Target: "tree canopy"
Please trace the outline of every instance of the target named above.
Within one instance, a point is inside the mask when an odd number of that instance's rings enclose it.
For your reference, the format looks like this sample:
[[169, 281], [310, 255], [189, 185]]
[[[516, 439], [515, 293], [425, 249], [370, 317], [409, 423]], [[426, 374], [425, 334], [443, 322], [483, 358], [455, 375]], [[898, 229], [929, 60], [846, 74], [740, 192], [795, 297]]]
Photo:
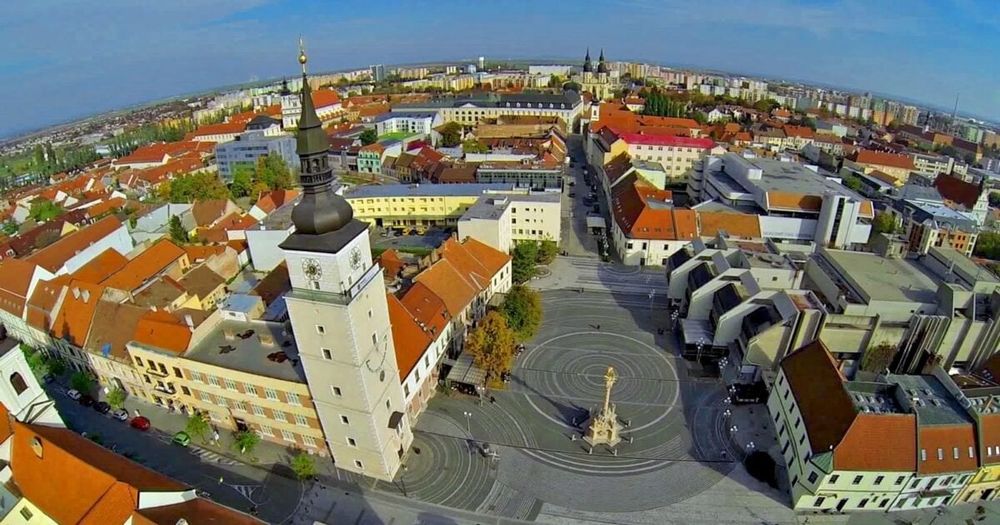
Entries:
[[179, 215], [173, 215], [169, 221], [169, 231], [171, 239], [176, 243], [182, 244], [190, 241], [188, 232], [184, 228]]
[[555, 241], [550, 239], [546, 239], [539, 242], [538, 253], [538, 262], [542, 264], [549, 264], [554, 261], [555, 258], [558, 254], [558, 247]]
[[215, 173], [205, 172], [198, 172], [176, 178], [162, 184], [158, 191], [165, 195], [171, 203], [189, 203], [199, 200], [229, 198], [229, 191]]
[[519, 340], [524, 341], [534, 336], [542, 320], [542, 307], [540, 293], [523, 285], [514, 285], [506, 296], [500, 310], [504, 316], [509, 327], [515, 331]]
[[108, 393], [106, 400], [113, 409], [119, 409], [123, 408], [127, 395], [126, 391], [120, 387], [116, 387]]
[[29, 211], [29, 217], [37, 222], [44, 222], [56, 218], [62, 214], [63, 212], [62, 208], [58, 205], [47, 199], [41, 198], [36, 198], [31, 204]]
[[377, 140], [377, 133], [375, 129], [370, 128], [363, 131], [359, 137], [363, 145], [369, 145], [375, 143]]
[[316, 467], [314, 459], [308, 453], [301, 452], [294, 456], [291, 463], [291, 467], [296, 476], [300, 480], [306, 480], [315, 477], [316, 473]]
[[535, 275], [536, 271], [535, 265], [538, 259], [538, 244], [534, 242], [520, 242], [515, 247], [513, 251], [512, 270], [512, 277], [515, 283], [523, 283], [529, 280]]
[[974, 251], [975, 255], [993, 260], [1000, 260], [1000, 232], [988, 231], [984, 231], [979, 234]]
[[470, 331], [465, 342], [465, 348], [472, 356], [475, 364], [485, 372], [486, 387], [499, 388], [503, 386], [502, 377], [512, 368], [515, 346], [515, 333], [508, 325], [505, 317], [496, 311], [490, 311], [480, 322], [478, 326]]
[[441, 127], [440, 133], [442, 137], [441, 145], [445, 147], [455, 147], [461, 145], [462, 133], [462, 125], [456, 122], [450, 122]]
[[877, 214], [873, 223], [873, 227], [872, 229], [873, 233], [885, 233], [890, 234], [895, 232], [897, 227], [896, 219], [894, 215], [884, 211]]
[[186, 422], [185, 431], [190, 437], [197, 438], [204, 443], [207, 439], [208, 432], [210, 431], [210, 425], [206, 418], [202, 414], [194, 413], [189, 416]]

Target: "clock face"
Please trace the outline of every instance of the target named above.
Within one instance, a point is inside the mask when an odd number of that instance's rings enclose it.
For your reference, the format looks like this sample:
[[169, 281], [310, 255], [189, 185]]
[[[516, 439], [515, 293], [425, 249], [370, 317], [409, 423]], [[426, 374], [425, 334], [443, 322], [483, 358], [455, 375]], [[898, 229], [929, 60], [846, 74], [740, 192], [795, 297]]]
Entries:
[[308, 258], [303, 260], [302, 265], [303, 274], [309, 281], [316, 281], [320, 279], [322, 275], [322, 269], [319, 263], [316, 259]]
[[350, 264], [352, 269], [357, 270], [361, 267], [362, 263], [362, 253], [359, 247], [355, 247], [352, 251], [350, 255]]

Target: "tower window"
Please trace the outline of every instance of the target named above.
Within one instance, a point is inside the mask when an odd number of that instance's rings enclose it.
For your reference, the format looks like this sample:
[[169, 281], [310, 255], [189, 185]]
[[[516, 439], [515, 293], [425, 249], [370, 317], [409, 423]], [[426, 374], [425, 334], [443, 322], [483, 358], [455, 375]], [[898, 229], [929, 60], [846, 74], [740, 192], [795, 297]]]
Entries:
[[342, 396], [342, 392], [340, 388], [335, 386], [333, 386], [332, 388], [331, 386], [334, 395], [338, 397], [340, 397]]
[[357, 447], [355, 439], [353, 438], [348, 437], [347, 440], [348, 444], [353, 447]]
[[325, 327], [322, 325], [316, 325], [316, 329], [317, 333], [322, 335], [325, 334]]
[[18, 372], [14, 372], [10, 377], [10, 383], [14, 390], [17, 395], [19, 395], [28, 389], [27, 385], [22, 376]]
[[323, 358], [328, 360], [332, 360], [332, 353], [330, 349], [328, 348], [323, 348], [321, 349], [323, 357]]

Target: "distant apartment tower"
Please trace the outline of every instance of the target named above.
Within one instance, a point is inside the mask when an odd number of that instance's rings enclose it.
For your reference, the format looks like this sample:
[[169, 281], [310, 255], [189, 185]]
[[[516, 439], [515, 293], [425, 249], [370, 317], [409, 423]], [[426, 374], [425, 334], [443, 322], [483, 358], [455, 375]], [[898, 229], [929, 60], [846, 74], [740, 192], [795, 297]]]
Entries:
[[232, 181], [235, 169], [241, 165], [253, 168], [259, 158], [275, 153], [282, 158], [290, 170], [296, 170], [299, 163], [298, 158], [295, 152], [296, 140], [292, 135], [267, 136], [262, 132], [247, 132], [237, 136], [234, 141], [218, 144], [216, 148], [216, 160], [220, 177], [228, 184]]
[[481, 71], [485, 69], [485, 57], [481, 56], [479, 57], [478, 58], [478, 69]]
[[369, 66], [371, 76], [373, 81], [377, 82], [381, 82], [385, 80], [386, 76], [385, 68], [384, 64], [374, 64]]

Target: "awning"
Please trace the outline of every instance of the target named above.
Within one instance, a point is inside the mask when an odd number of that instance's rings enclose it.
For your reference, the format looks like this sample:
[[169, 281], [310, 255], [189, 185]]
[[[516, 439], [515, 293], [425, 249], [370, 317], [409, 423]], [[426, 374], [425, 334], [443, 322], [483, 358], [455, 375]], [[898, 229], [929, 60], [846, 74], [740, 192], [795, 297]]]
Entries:
[[454, 363], [453, 367], [448, 373], [447, 379], [450, 381], [471, 385], [479, 387], [485, 385], [485, 372], [474, 364], [471, 354], [463, 352]]
[[606, 223], [603, 217], [597, 216], [587, 215], [586, 220], [587, 228], [593, 228], [606, 229]]

